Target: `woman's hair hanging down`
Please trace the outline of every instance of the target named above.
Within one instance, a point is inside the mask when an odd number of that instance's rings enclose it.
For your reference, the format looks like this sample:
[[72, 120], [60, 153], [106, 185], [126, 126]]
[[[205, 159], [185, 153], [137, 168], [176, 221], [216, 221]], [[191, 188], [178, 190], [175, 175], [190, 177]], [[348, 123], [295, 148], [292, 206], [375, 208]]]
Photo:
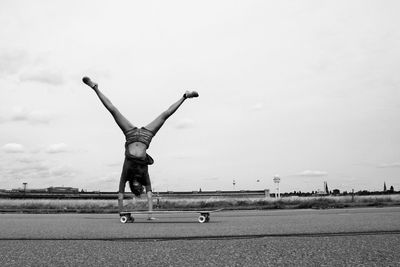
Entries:
[[141, 195], [144, 191], [143, 185], [142, 185], [137, 181], [135, 181], [129, 180], [129, 184], [132, 192], [136, 197], [142, 196]]

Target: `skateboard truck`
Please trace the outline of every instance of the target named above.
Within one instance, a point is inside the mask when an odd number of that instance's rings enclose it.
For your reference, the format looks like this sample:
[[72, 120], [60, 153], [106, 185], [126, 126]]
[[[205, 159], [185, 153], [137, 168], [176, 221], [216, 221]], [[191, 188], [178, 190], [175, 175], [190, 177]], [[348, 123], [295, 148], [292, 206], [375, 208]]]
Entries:
[[201, 213], [201, 214], [198, 219], [198, 222], [201, 223], [209, 222], [210, 220], [209, 213]]
[[134, 216], [133, 218], [130, 214], [123, 214], [125, 215], [120, 215], [120, 222], [124, 224], [128, 222], [132, 222], [133, 224], [134, 220]]

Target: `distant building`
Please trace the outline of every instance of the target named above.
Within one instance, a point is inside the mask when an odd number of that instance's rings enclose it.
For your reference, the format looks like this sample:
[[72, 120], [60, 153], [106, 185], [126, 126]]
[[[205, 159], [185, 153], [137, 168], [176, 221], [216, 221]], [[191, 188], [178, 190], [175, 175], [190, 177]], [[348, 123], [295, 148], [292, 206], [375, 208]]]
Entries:
[[27, 189], [26, 192], [33, 193], [46, 193], [48, 192], [46, 188], [42, 189]]
[[315, 194], [313, 195], [320, 196], [324, 196], [328, 195], [325, 190], [321, 190], [319, 189], [313, 193]]
[[50, 193], [79, 193], [79, 189], [78, 188], [68, 187], [49, 187], [48, 189], [47, 187], [47, 192]]
[[266, 189], [265, 188], [264, 193], [265, 198], [269, 198], [270, 196], [270, 189]]

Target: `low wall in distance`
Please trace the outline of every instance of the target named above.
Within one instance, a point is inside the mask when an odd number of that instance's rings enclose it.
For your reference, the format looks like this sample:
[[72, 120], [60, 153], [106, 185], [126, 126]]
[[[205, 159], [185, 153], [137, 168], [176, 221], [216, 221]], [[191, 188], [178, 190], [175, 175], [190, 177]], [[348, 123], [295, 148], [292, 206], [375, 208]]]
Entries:
[[[270, 194], [269, 190], [244, 190], [240, 191], [205, 191], [199, 192], [195, 191], [189, 192], [174, 192], [170, 191], [166, 192], [154, 192], [154, 197], [165, 199], [177, 199], [181, 198], [190, 199], [199, 199], [222, 198], [242, 198], [246, 199], [251, 198], [269, 198]], [[9, 192], [0, 192], [0, 198], [7, 199], [118, 199], [118, 192], [99, 192], [61, 193], [53, 193]], [[127, 198], [131, 198], [133, 197], [132, 193], [126, 193], [125, 196]]]

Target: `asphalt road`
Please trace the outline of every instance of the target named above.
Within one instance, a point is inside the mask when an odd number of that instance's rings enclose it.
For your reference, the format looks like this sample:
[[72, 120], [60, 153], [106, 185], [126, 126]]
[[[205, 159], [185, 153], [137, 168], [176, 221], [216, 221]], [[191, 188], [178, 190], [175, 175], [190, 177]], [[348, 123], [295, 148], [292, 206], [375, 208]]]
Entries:
[[376, 208], [311, 210], [238, 211], [220, 212], [211, 215], [211, 222], [202, 224], [197, 222], [197, 215], [189, 214], [169, 215], [160, 215], [156, 221], [147, 221], [143, 218], [136, 218], [135, 223], [121, 224], [118, 215], [110, 214], [0, 214], [0, 266], [107, 266], [117, 264], [121, 266], [239, 266], [345, 266], [400, 266], [400, 207], [392, 208]]

